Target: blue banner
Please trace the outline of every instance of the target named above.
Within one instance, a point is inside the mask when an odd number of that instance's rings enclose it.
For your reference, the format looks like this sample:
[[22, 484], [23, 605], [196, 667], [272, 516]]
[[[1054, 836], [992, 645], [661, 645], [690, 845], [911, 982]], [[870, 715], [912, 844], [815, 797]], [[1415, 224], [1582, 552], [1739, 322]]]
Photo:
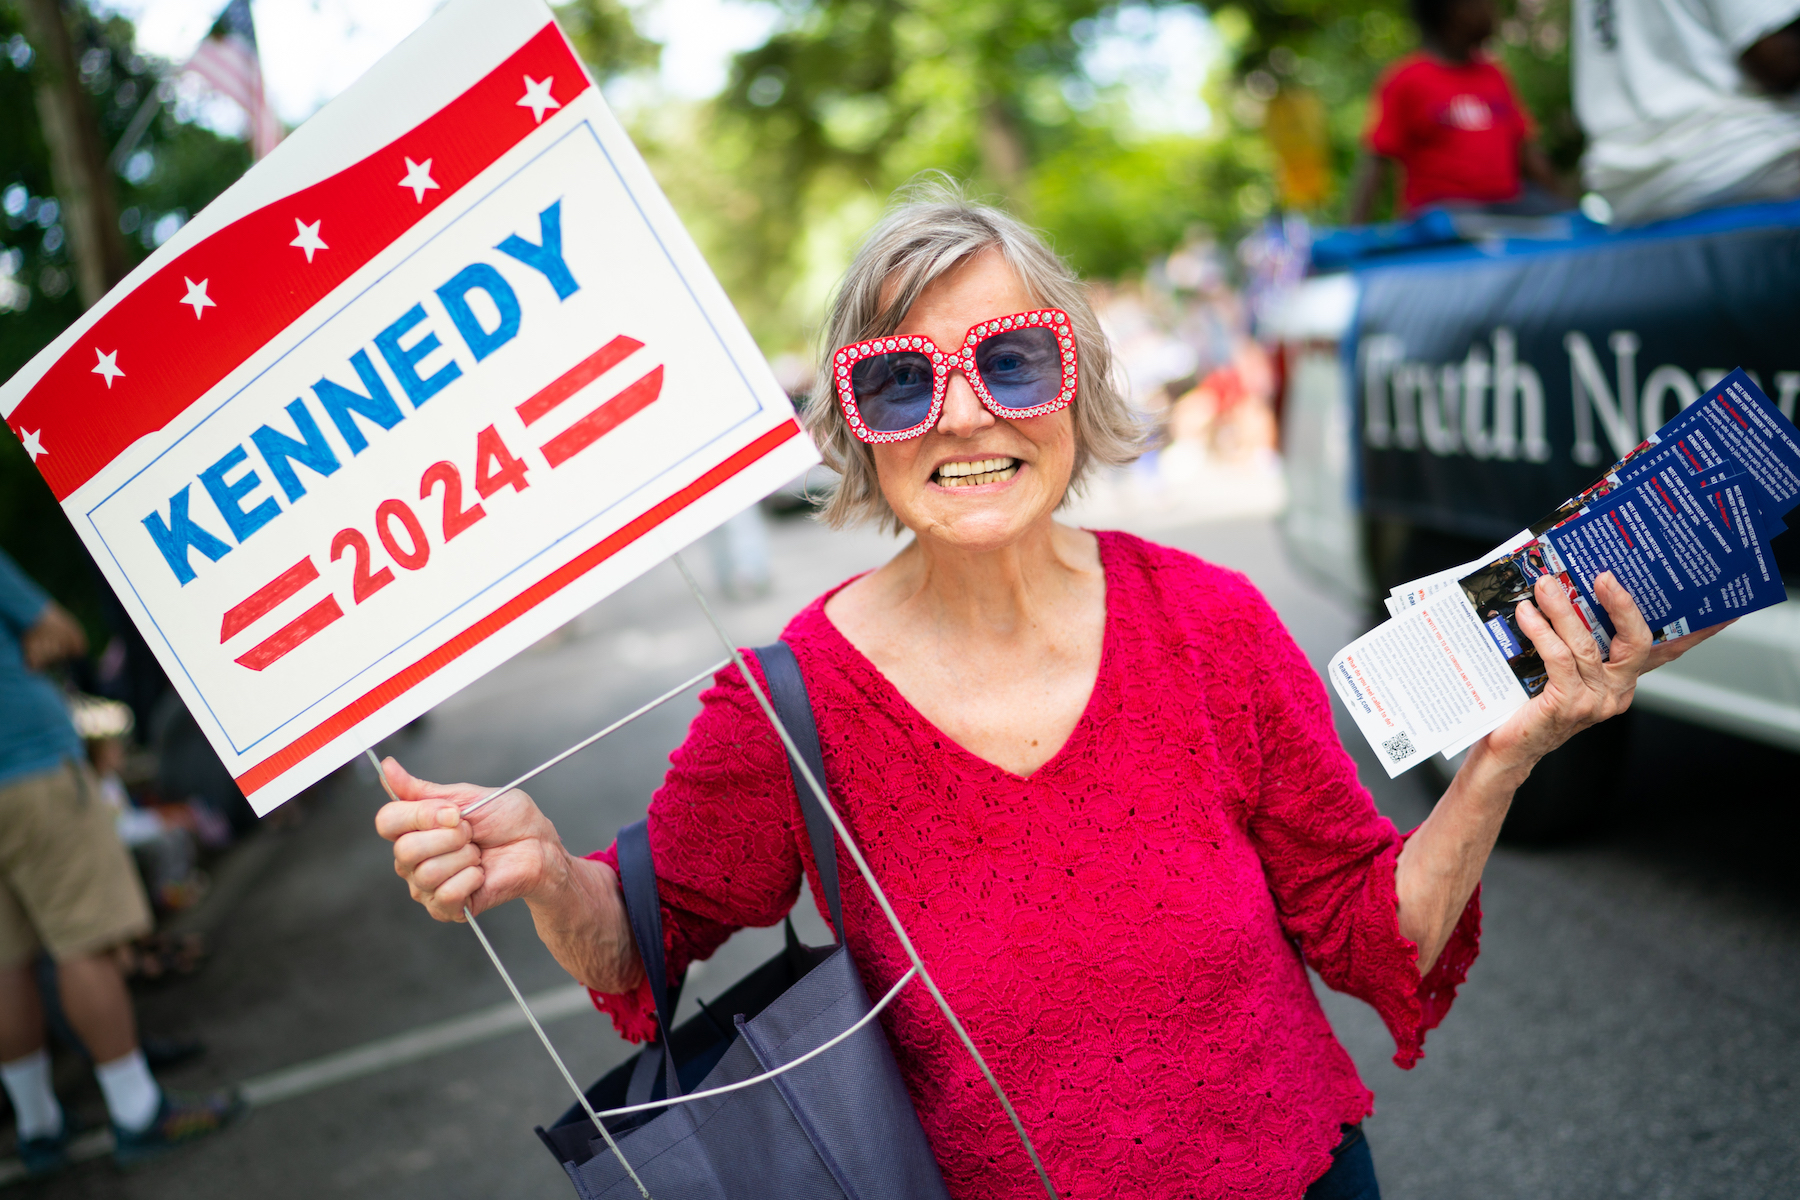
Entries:
[[1399, 263], [1363, 268], [1352, 363], [1365, 511], [1438, 531], [1491, 541], [1507, 537], [1584, 487], [1733, 368], [1742, 365], [1791, 419], [1800, 393], [1800, 212], [1781, 205], [1781, 220], [1737, 227], [1712, 219], [1698, 231], [1615, 235], [1558, 248], [1534, 247], [1487, 257], [1469, 248], [1448, 261]]

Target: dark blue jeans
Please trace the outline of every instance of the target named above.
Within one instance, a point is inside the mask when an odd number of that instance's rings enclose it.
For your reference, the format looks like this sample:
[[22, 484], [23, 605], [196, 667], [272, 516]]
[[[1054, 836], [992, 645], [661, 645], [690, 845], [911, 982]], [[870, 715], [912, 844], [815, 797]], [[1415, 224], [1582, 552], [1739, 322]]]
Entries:
[[1368, 1144], [1359, 1125], [1346, 1127], [1344, 1139], [1333, 1152], [1334, 1160], [1330, 1169], [1310, 1186], [1303, 1200], [1380, 1200], [1380, 1192]]

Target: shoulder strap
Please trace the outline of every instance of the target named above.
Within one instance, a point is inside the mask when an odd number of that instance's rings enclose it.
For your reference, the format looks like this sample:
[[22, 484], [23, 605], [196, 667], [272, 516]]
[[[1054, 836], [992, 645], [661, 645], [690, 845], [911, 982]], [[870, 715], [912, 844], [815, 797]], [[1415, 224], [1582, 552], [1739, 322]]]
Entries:
[[617, 840], [620, 881], [632, 934], [637, 943], [651, 987], [658, 1017], [660, 1054], [669, 1097], [682, 1095], [672, 1054], [668, 1052], [675, 1005], [668, 986], [664, 938], [654, 864], [645, 819], [621, 828]]
[[[645, 819], [621, 828], [617, 840], [620, 881], [632, 933], [641, 953], [656, 1007], [660, 1032], [657, 1047], [646, 1047], [640, 1068], [651, 1067], [653, 1050], [659, 1052], [669, 1097], [682, 1095], [672, 1055], [666, 1051], [680, 988], [669, 988], [660, 901]], [[779, 641], [754, 651], [762, 667], [775, 711], [816, 779], [824, 785], [825, 775], [813, 712], [797, 660], [788, 645]], [[790, 769], [837, 939], [843, 941], [843, 920], [834, 831], [828, 817], [790, 755]], [[649, 1071], [634, 1072], [633, 1092], [649, 1087]]]
[[[800, 667], [790, 647], [780, 640], [754, 650], [763, 670], [773, 706], [814, 778], [824, 787], [826, 778], [814, 714]], [[831, 916], [835, 936], [841, 945], [845, 941], [834, 831], [828, 817], [790, 753], [790, 771]]]

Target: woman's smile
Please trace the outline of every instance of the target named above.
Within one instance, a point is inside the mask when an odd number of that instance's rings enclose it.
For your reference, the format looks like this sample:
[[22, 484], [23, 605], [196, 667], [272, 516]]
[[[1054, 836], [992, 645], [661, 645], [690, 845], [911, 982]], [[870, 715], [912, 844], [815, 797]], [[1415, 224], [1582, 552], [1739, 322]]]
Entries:
[[955, 489], [1005, 483], [1013, 478], [1023, 464], [1019, 459], [1007, 456], [992, 456], [979, 459], [946, 462], [940, 465], [931, 477], [931, 482], [941, 488]]

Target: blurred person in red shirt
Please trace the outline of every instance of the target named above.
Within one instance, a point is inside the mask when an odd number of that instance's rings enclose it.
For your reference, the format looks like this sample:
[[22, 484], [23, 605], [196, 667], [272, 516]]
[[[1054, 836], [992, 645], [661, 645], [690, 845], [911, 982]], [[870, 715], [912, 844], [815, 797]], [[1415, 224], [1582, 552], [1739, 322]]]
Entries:
[[1421, 32], [1421, 49], [1391, 65], [1376, 88], [1366, 157], [1354, 185], [1350, 221], [1359, 225], [1368, 221], [1388, 175], [1397, 164], [1403, 173], [1400, 207], [1405, 216], [1440, 203], [1530, 216], [1566, 207], [1552, 166], [1534, 141], [1535, 127], [1503, 68], [1481, 49], [1494, 32], [1496, 18], [1493, 0], [1414, 0], [1414, 15]]

